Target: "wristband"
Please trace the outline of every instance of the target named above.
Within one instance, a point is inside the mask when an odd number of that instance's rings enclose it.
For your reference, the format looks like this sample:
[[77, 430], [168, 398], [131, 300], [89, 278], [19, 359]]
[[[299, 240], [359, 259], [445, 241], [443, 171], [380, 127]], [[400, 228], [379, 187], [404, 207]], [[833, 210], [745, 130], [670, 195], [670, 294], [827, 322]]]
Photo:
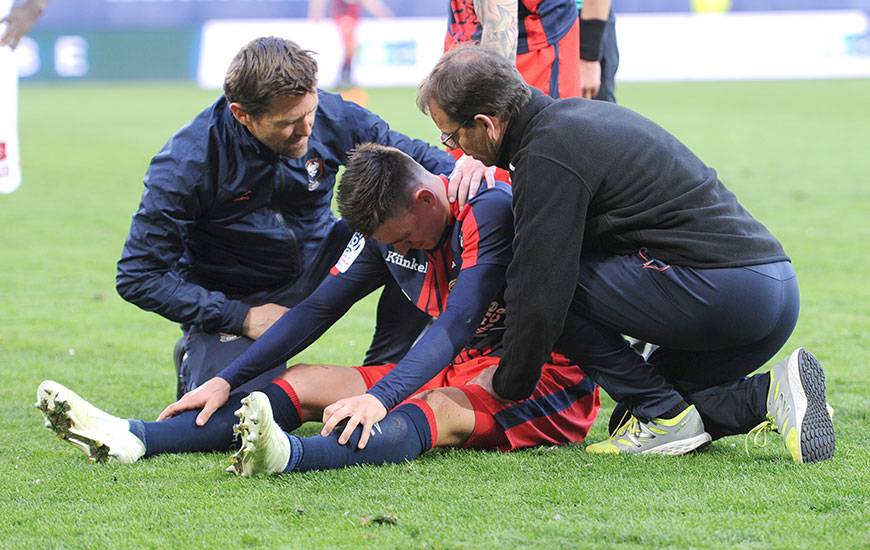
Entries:
[[597, 61], [601, 59], [602, 41], [604, 32], [607, 21], [598, 19], [584, 19], [580, 18], [580, 58], [584, 60], [593, 61]]

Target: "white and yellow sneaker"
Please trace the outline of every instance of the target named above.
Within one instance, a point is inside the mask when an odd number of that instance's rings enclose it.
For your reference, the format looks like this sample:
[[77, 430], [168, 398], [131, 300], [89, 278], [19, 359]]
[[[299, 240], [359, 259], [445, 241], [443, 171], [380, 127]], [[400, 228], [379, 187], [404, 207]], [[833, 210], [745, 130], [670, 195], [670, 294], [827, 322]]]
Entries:
[[586, 452], [594, 454], [652, 454], [681, 455], [692, 451], [710, 442], [712, 437], [706, 432], [701, 418], [694, 405], [690, 405], [679, 414], [670, 419], [655, 418], [645, 423], [632, 416], [614, 431], [609, 439], [586, 447]]
[[833, 410], [826, 401], [825, 373], [816, 357], [804, 348], [798, 348], [786, 359], [774, 365], [770, 372], [770, 384], [767, 401], [768, 419], [749, 432], [756, 437], [765, 431], [778, 431], [794, 461], [800, 463], [816, 462], [832, 458], [835, 451], [835, 437], [832, 420]]
[[245, 477], [249, 477], [260, 474], [271, 475], [282, 473], [290, 461], [291, 447], [287, 436], [273, 418], [271, 405], [268, 396], [261, 392], [254, 392], [241, 400], [242, 406], [234, 413], [239, 419], [239, 424], [234, 427], [234, 431], [240, 438], [241, 448], [231, 458], [231, 465], [226, 471]]
[[45, 418], [45, 426], [55, 432], [58, 437], [76, 446], [85, 452], [90, 462], [99, 462], [116, 461], [122, 463], [134, 463], [145, 454], [145, 447], [142, 441], [129, 431], [129, 423], [125, 420], [111, 415], [97, 408], [64, 386], [54, 381], [46, 380], [41, 383], [37, 390], [37, 401], [35, 405], [42, 413]]

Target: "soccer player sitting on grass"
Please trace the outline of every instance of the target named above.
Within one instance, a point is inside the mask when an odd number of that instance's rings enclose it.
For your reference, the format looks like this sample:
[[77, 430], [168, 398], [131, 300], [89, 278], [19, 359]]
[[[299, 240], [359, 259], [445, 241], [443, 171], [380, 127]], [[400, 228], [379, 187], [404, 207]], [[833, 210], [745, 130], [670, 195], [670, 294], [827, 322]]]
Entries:
[[[234, 456], [232, 471], [244, 475], [333, 468], [362, 463], [402, 462], [437, 446], [508, 450], [540, 445], [579, 442], [585, 437], [599, 410], [598, 388], [578, 367], [554, 352], [530, 398], [518, 401], [499, 401], [474, 382], [480, 373], [498, 364], [503, 330], [503, 293], [513, 237], [510, 187], [501, 183], [480, 193], [461, 209], [447, 198], [447, 178], [434, 175], [396, 148], [372, 144], [360, 146], [351, 156], [338, 193], [339, 210], [356, 232], [331, 274], [311, 296], [287, 312], [269, 331], [217, 376], [168, 407], [157, 422], [127, 421], [102, 412], [56, 382], [44, 381], [37, 391], [37, 405], [47, 417], [46, 425], [64, 439], [83, 448], [91, 459], [130, 462], [159, 453], [224, 450], [231, 448], [236, 415], [241, 419], [235, 430], [241, 437], [241, 448]], [[349, 368], [321, 365], [297, 365], [249, 397], [233, 389], [305, 349], [337, 321], [357, 301], [393, 278], [418, 308], [438, 319], [398, 364]], [[321, 435], [303, 439], [289, 434], [305, 421], [324, 419]]]

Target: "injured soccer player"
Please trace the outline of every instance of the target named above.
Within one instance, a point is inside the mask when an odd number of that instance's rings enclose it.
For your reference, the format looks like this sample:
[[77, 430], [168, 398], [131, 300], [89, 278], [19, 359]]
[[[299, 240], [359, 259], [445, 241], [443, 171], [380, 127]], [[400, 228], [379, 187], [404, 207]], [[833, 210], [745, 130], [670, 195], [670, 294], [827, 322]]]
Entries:
[[[44, 381], [37, 391], [37, 407], [45, 414], [46, 425], [61, 438], [83, 449], [91, 460], [130, 463], [155, 454], [229, 450], [239, 443], [230, 471], [244, 476], [336, 468], [359, 464], [396, 463], [415, 458], [433, 447], [449, 446], [506, 451], [540, 445], [554, 445], [582, 442], [601, 407], [598, 387], [572, 362], [554, 350], [531, 397], [518, 401], [502, 401], [486, 390], [500, 358], [505, 311], [503, 297], [513, 235], [510, 186], [500, 183], [482, 190], [461, 208], [447, 199], [447, 178], [430, 173], [399, 149], [367, 143], [352, 152], [338, 192], [339, 211], [356, 234], [327, 278], [311, 296], [287, 312], [261, 338], [215, 377], [166, 408], [156, 422], [123, 419], [102, 411], [57, 382]], [[393, 278], [417, 308], [437, 319], [398, 364], [349, 367], [297, 364], [263, 388], [248, 395], [233, 390], [276, 365], [290, 359], [314, 342], [359, 300]], [[291, 434], [306, 421], [324, 421], [320, 435], [304, 438]]]

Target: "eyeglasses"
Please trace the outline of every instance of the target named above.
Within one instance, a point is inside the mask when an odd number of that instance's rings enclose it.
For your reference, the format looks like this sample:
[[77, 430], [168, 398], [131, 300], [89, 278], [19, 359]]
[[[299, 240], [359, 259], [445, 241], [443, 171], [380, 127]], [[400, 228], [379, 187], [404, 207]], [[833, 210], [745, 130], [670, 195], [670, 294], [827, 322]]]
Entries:
[[459, 143], [456, 140], [456, 134], [471, 121], [472, 121], [474, 117], [472, 117], [462, 122], [452, 133], [448, 134], [442, 131], [440, 135], [440, 140], [442, 144], [449, 149], [459, 149], [460, 147]]

